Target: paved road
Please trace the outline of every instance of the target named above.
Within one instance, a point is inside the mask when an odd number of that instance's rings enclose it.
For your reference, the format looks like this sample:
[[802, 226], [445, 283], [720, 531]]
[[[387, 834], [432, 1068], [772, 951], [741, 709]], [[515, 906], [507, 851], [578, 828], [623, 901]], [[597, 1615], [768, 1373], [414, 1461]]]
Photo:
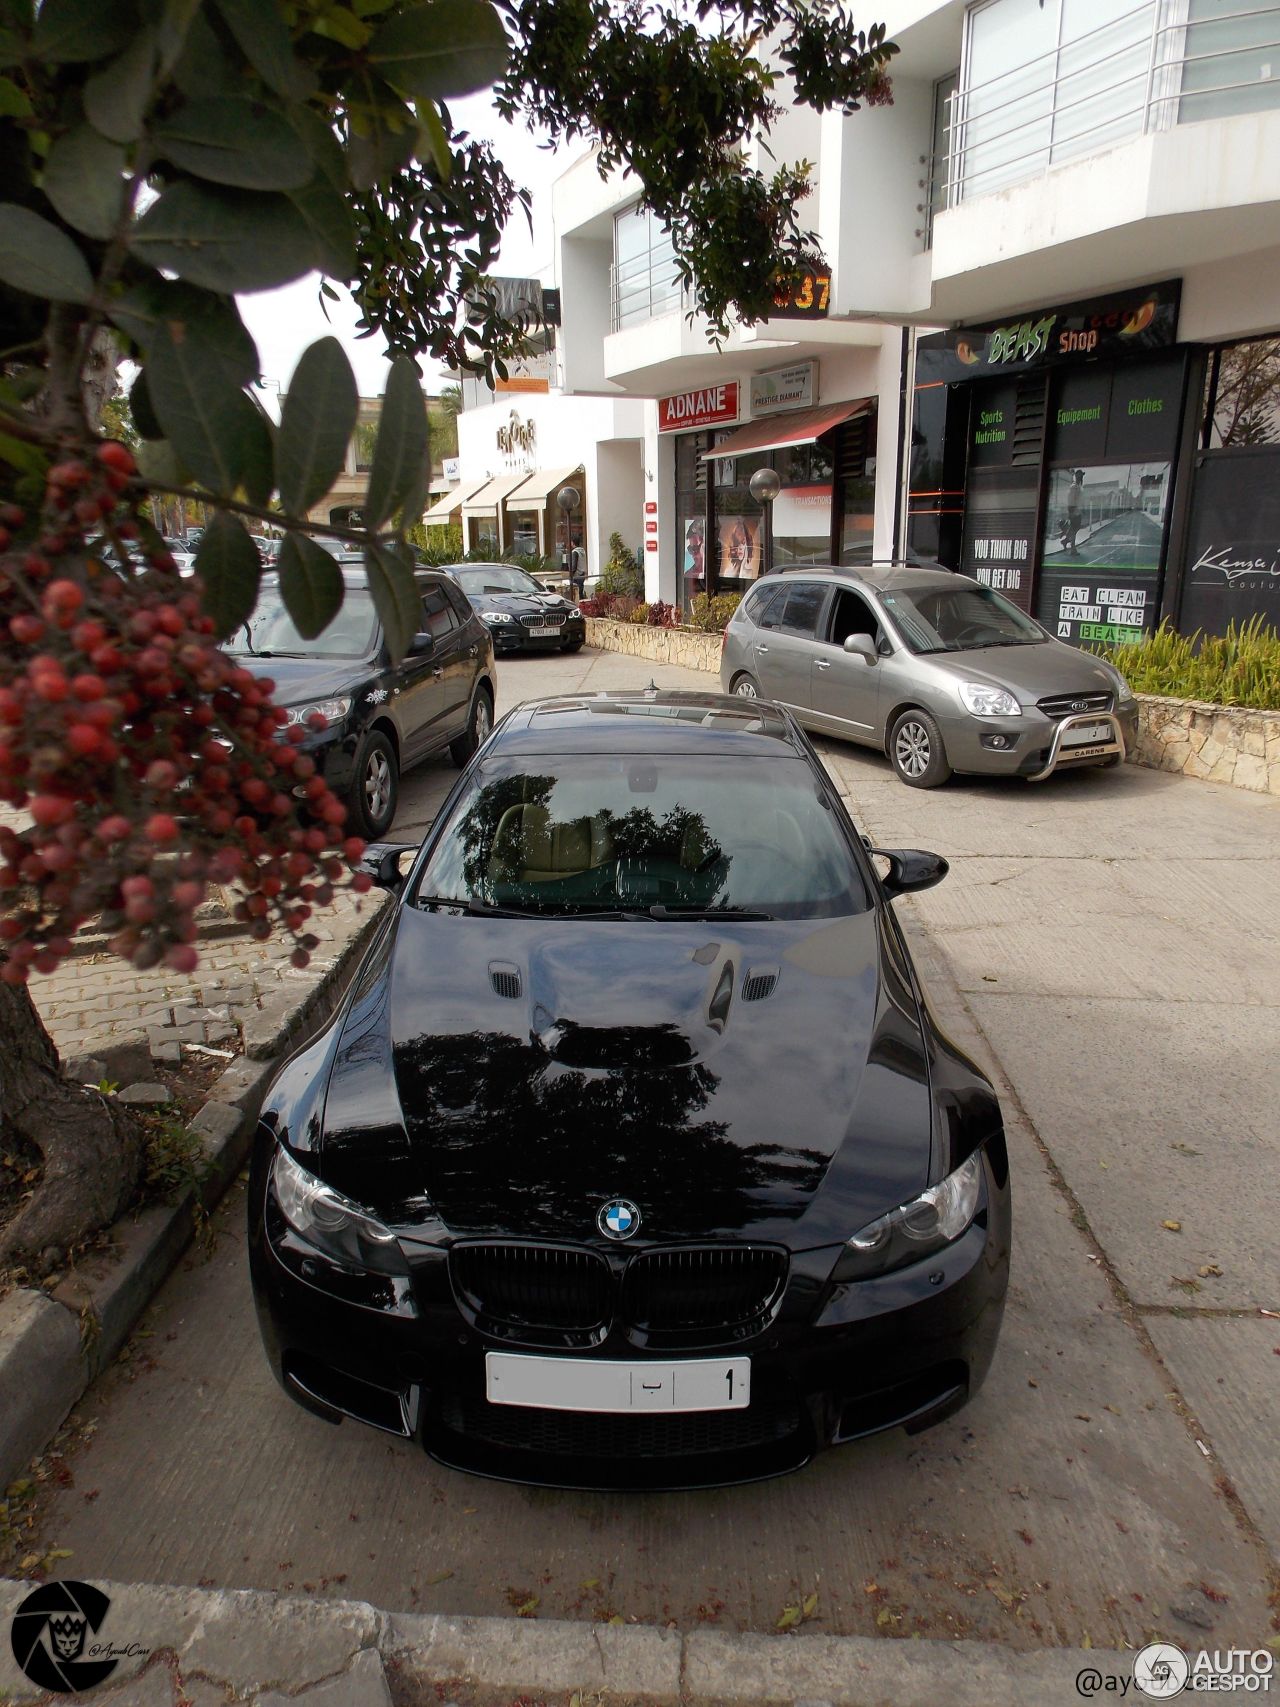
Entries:
[[[876, 756], [828, 742], [822, 750], [859, 822], [882, 844], [934, 846], [954, 862], [946, 884], [900, 907], [943, 1020], [998, 1075], [1008, 1109], [1016, 1204], [1014, 1278], [1003, 1341], [987, 1388], [964, 1413], [915, 1441], [896, 1434], [843, 1450], [782, 1481], [726, 1492], [623, 1498], [519, 1489], [442, 1471], [411, 1447], [348, 1425], [336, 1430], [298, 1411], [274, 1388], [258, 1348], [245, 1271], [240, 1191], [223, 1205], [213, 1260], [185, 1262], [155, 1302], [128, 1357], [87, 1395], [79, 1417], [97, 1423], [42, 1517], [42, 1544], [69, 1547], [77, 1576], [298, 1589], [371, 1600], [384, 1608], [610, 1618], [772, 1630], [785, 1604], [816, 1589], [815, 1631], [864, 1634], [973, 1634], [1017, 1644], [1138, 1644], [1150, 1632], [1219, 1645], [1258, 1644], [1271, 1631], [1266, 1599], [1280, 1536], [1280, 1477], [1273, 1439], [1280, 1398], [1280, 1324], [1257, 1311], [1280, 1308], [1275, 1244], [1274, 1032], [1280, 998], [1277, 916], [1280, 802], [1137, 769], [1066, 775], [1040, 787], [959, 780], [933, 795], [905, 790]], [[503, 701], [576, 687], [715, 684], [707, 677], [587, 652], [503, 665]], [[397, 828], [410, 834], [430, 819], [455, 774], [446, 761], [408, 781]]]

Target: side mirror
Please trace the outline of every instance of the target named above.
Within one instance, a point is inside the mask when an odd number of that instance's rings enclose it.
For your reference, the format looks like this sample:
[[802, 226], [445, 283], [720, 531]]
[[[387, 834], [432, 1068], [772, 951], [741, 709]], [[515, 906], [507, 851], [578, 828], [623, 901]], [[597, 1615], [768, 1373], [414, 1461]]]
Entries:
[[434, 638], [430, 633], [420, 632], [415, 634], [410, 644], [409, 650], [411, 655], [427, 655], [434, 649]]
[[871, 636], [866, 634], [851, 634], [843, 641], [843, 649], [847, 654], [862, 656], [866, 664], [873, 665], [877, 662], [877, 654], [875, 642]]
[[372, 878], [375, 885], [394, 893], [398, 891], [402, 882], [400, 867], [402, 857], [407, 853], [416, 853], [416, 845], [384, 842], [369, 843], [356, 869], [366, 872]]
[[929, 851], [916, 849], [872, 849], [873, 853], [889, 862], [890, 870], [881, 880], [882, 888], [887, 898], [891, 899], [901, 894], [919, 892], [935, 886], [948, 874], [949, 862], [942, 856]]

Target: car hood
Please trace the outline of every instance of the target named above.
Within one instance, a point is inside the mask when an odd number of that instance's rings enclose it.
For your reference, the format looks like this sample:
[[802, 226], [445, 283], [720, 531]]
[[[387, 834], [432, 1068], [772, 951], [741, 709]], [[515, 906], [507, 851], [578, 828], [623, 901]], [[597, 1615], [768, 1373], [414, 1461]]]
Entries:
[[468, 595], [473, 606], [479, 611], [494, 609], [513, 615], [535, 614], [544, 611], [572, 611], [576, 608], [559, 595], [547, 594], [501, 593], [503, 594]]
[[[783, 1239], [795, 1250], [835, 1243], [923, 1188], [929, 1180], [932, 1118], [926, 1029], [886, 924], [878, 911], [826, 921], [754, 923], [495, 920], [402, 910], [366, 966], [331, 1053], [324, 1110], [307, 1165], [401, 1231], [443, 1222], [445, 1231], [595, 1239], [597, 1212], [615, 1194], [640, 1206], [643, 1240], [741, 1234]], [[761, 1000], [744, 998], [747, 975], [777, 979]]]
[[1115, 678], [1093, 657], [1050, 638], [1043, 643], [975, 648], [958, 653], [930, 655], [927, 661], [947, 675], [960, 680], [972, 680], [1012, 689], [1020, 700], [1033, 703], [1044, 696], [1072, 693], [1092, 694], [1103, 691], [1115, 694]]
[[239, 655], [233, 660], [256, 676], [269, 678], [275, 682], [274, 698], [278, 704], [291, 705], [349, 694], [369, 676], [369, 661], [361, 659], [324, 659], [311, 656], [300, 658]]

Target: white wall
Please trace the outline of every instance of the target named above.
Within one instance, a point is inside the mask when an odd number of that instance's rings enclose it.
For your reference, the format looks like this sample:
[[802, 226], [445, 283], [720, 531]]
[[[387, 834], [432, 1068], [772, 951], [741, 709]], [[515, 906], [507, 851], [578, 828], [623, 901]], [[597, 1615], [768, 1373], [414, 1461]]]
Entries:
[[597, 448], [593, 500], [589, 517], [588, 563], [588, 573], [598, 573], [609, 557], [609, 536], [615, 531], [620, 533], [626, 546], [633, 550], [642, 550], [644, 485], [644, 440], [638, 438], [601, 443]]

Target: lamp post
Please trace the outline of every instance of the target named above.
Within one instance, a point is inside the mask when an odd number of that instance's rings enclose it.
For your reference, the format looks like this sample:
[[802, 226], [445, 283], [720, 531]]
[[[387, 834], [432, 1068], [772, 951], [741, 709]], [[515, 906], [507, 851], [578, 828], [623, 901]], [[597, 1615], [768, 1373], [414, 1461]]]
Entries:
[[773, 568], [772, 505], [781, 488], [781, 481], [777, 472], [771, 467], [762, 467], [754, 472], [749, 479], [748, 488], [752, 496], [763, 506], [764, 539], [761, 574], [769, 574]]
[[565, 485], [557, 494], [556, 502], [561, 515], [561, 527], [564, 544], [562, 554], [562, 568], [569, 573], [571, 594], [574, 590], [572, 555], [573, 548], [572, 519], [581, 504], [581, 495], [577, 488], [571, 485]]

